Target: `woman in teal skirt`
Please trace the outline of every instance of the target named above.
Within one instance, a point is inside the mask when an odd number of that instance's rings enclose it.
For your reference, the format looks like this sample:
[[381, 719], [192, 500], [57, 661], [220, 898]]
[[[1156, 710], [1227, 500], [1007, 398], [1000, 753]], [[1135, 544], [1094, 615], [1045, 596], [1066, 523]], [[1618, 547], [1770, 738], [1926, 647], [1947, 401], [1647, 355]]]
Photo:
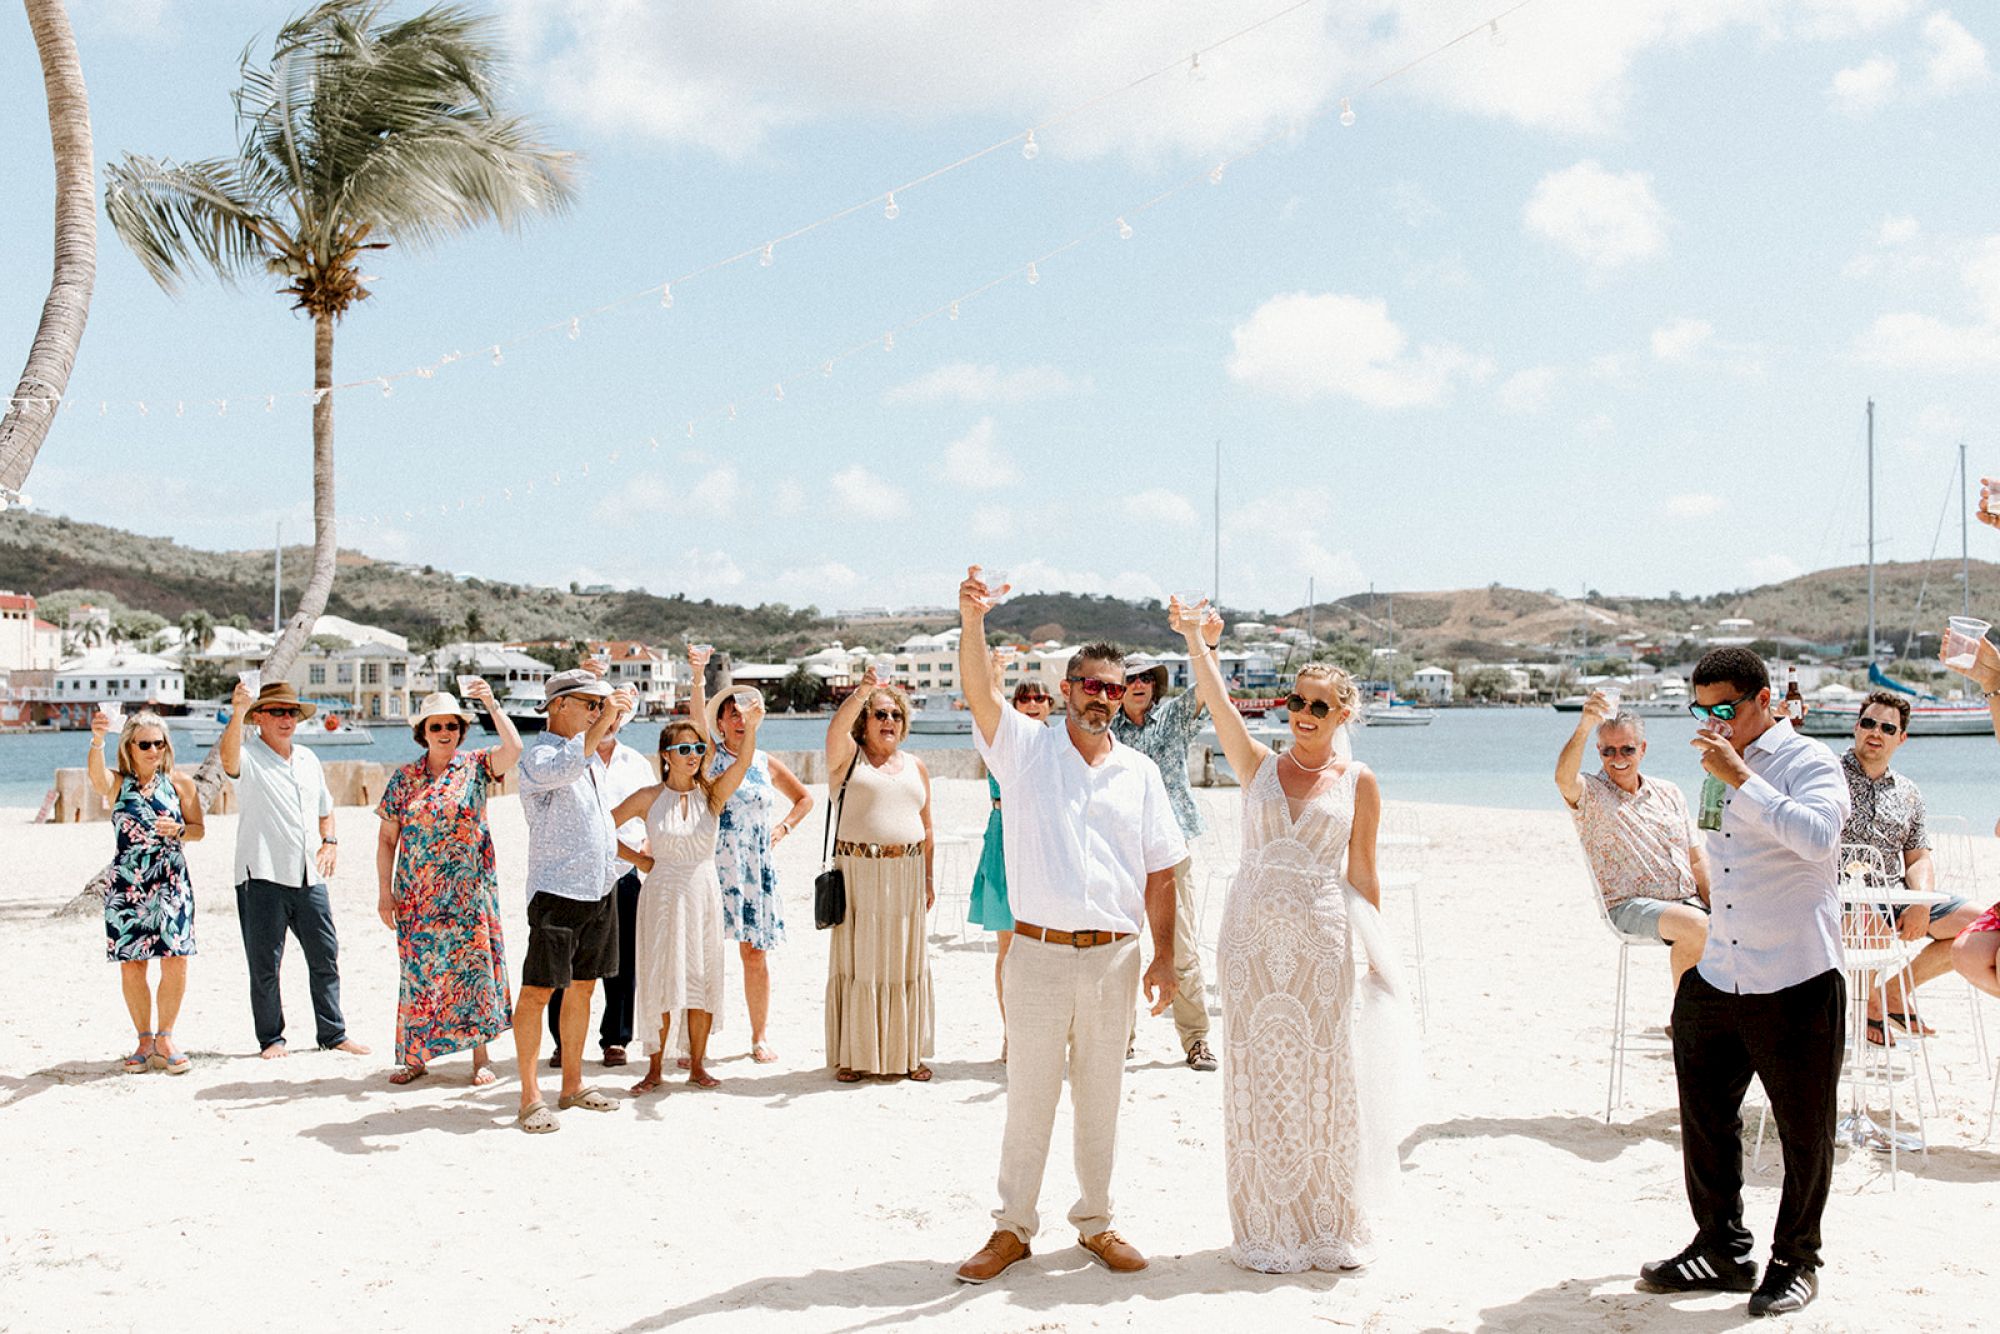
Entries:
[[[1013, 938], [1014, 921], [1008, 900], [1003, 846], [1001, 796], [997, 781], [988, 776], [992, 804], [980, 861], [971, 887], [968, 920], [997, 934], [995, 986], [1004, 1025], [1004, 991], [1001, 972]], [[1052, 706], [1051, 696], [1039, 682], [1028, 680], [1017, 685], [1011, 698], [1014, 709], [1046, 725]], [[1004, 1037], [1002, 1059], [1006, 1058]]]

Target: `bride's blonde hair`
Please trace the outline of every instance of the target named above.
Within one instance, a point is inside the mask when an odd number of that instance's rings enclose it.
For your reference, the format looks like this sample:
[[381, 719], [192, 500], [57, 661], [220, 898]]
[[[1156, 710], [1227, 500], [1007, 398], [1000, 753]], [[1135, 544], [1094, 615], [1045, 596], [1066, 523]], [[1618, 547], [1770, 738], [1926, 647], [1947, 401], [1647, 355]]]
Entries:
[[1360, 700], [1358, 689], [1351, 675], [1346, 670], [1329, 663], [1316, 662], [1306, 664], [1296, 674], [1295, 683], [1311, 680], [1320, 680], [1328, 683], [1336, 704], [1350, 720], [1357, 713]]

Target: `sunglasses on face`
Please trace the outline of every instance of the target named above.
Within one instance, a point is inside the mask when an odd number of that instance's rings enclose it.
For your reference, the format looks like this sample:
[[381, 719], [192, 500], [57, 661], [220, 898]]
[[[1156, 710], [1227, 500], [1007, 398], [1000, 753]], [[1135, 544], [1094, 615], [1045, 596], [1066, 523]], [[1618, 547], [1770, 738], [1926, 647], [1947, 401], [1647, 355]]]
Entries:
[[463, 724], [457, 721], [441, 722], [433, 721], [427, 723], [425, 729], [428, 734], [457, 734], [462, 730]]
[[274, 719], [298, 719], [300, 711], [295, 708], [274, 708], [265, 708], [260, 711], [264, 716]]
[[1861, 717], [1857, 719], [1856, 728], [1863, 731], [1879, 731], [1888, 737], [1896, 736], [1902, 729], [1898, 724], [1880, 721], [1867, 717]]
[[1724, 721], [1732, 721], [1736, 716], [1738, 708], [1754, 697], [1757, 691], [1749, 691], [1734, 700], [1708, 706], [1691, 703], [1688, 707], [1692, 716], [1699, 720], [1705, 721], [1712, 718]]
[[134, 750], [145, 752], [165, 749], [168, 743], [163, 739], [150, 739], [146, 740], [138, 740], [133, 743]]
[[1625, 745], [1608, 745], [1599, 747], [1599, 755], [1604, 758], [1635, 758], [1639, 752], [1639, 746], [1627, 744]]
[[871, 710], [871, 717], [878, 722], [900, 721], [903, 716], [900, 711], [877, 707]]
[[660, 747], [660, 754], [665, 755], [670, 754], [684, 756], [700, 755], [705, 748], [702, 743], [683, 742], [665, 744]]
[[594, 713], [601, 712], [604, 706], [604, 700], [594, 697], [579, 697], [571, 696], [571, 702], [589, 712]]
[[1299, 694], [1293, 693], [1286, 698], [1285, 704], [1288, 713], [1297, 713], [1308, 710], [1315, 719], [1324, 719], [1334, 708], [1323, 701], [1309, 701]]
[[1048, 703], [1050, 699], [1049, 695], [1039, 692], [1023, 693], [1015, 703], [1022, 704]]
[[1069, 683], [1076, 684], [1087, 696], [1104, 698], [1111, 701], [1119, 701], [1128, 690], [1125, 684], [1117, 682], [1109, 682], [1093, 678], [1072, 677], [1065, 678]]

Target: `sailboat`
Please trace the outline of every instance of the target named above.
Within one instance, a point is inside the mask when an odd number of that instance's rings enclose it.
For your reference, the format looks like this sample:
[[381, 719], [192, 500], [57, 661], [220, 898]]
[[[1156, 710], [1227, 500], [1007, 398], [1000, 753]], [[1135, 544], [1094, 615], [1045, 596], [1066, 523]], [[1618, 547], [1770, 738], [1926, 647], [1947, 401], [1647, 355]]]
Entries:
[[[1982, 736], [1991, 734], [1993, 725], [1989, 708], [1983, 701], [1941, 698], [1883, 673], [1877, 660], [1874, 513], [1874, 405], [1872, 399], [1867, 403], [1868, 535], [1868, 680], [1871, 687], [1910, 696], [1911, 708], [1907, 729], [1910, 736]], [[1860, 696], [1845, 700], [1814, 702], [1808, 710], [1800, 729], [1807, 735], [1825, 737], [1851, 735], [1864, 701]], [[1969, 564], [1965, 449], [1960, 445], [1959, 488], [1961, 503], [1961, 562], [1962, 596], [1969, 606]]]

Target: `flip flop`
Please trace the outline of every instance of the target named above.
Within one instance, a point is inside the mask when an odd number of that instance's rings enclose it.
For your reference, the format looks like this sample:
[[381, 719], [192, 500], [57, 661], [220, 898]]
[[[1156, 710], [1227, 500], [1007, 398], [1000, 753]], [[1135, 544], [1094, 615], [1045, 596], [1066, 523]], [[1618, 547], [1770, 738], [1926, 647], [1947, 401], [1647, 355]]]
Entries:
[[778, 1059], [777, 1053], [768, 1044], [759, 1042], [753, 1047], [752, 1058], [755, 1063], [762, 1064], [775, 1063]]
[[615, 1110], [617, 1103], [601, 1092], [592, 1088], [586, 1088], [573, 1095], [565, 1095], [559, 1098], [558, 1108], [565, 1111], [575, 1108], [604, 1112]]
[[930, 1082], [934, 1077], [934, 1072], [927, 1066], [921, 1064], [907, 1075], [908, 1079], [915, 1082]]
[[1894, 1038], [1887, 1032], [1884, 1020], [1880, 1018], [1868, 1017], [1866, 1021], [1866, 1041], [1871, 1045], [1879, 1047], [1890, 1047], [1894, 1045]]
[[389, 1076], [388, 1082], [396, 1086], [404, 1086], [424, 1077], [428, 1072], [427, 1066], [414, 1066], [406, 1064]]
[[1919, 1038], [1935, 1036], [1935, 1030], [1922, 1022], [1920, 1018], [1914, 1011], [1902, 1012], [1889, 1011], [1885, 1014], [1889, 1021], [1908, 1035]]
[[543, 1134], [555, 1132], [560, 1129], [560, 1122], [543, 1101], [538, 1100], [517, 1115], [517, 1124], [524, 1132], [532, 1134]]
[[720, 1080], [704, 1072], [697, 1074], [691, 1071], [688, 1080], [690, 1085], [705, 1089], [711, 1089], [719, 1086]]
[[483, 1065], [476, 1068], [470, 1080], [470, 1084], [476, 1087], [489, 1085], [497, 1081], [497, 1076], [491, 1065]]

